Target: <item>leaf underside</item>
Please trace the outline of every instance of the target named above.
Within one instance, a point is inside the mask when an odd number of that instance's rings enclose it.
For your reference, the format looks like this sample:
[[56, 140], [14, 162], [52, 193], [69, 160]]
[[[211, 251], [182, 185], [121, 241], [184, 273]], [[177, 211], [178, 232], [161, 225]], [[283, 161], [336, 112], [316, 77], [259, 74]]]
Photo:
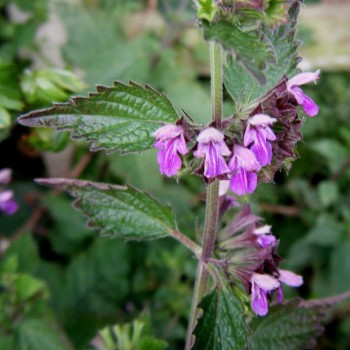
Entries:
[[90, 94], [89, 97], [75, 97], [66, 103], [56, 103], [53, 107], [28, 113], [19, 118], [19, 123], [32, 127], [48, 127], [60, 130], [70, 130], [72, 139], [84, 139], [90, 143], [92, 151], [103, 149], [109, 153], [117, 150], [124, 154], [144, 151], [152, 147], [154, 140], [152, 133], [165, 123], [175, 123], [179, 118], [177, 112], [166, 96], [147, 85], [143, 87], [131, 82], [127, 86], [120, 82], [115, 82], [113, 87], [97, 86], [97, 93]]
[[176, 222], [171, 208], [167, 205], [163, 205], [146, 193], [129, 186], [119, 186], [80, 180], [64, 179], [36, 179], [38, 183], [69, 192], [75, 198], [74, 207], [80, 210], [83, 214], [89, 218], [87, 222], [88, 226], [95, 229], [99, 229], [101, 234], [116, 237], [124, 238], [130, 240], [152, 239], [161, 238], [166, 236], [176, 229]]
[[194, 332], [195, 338], [195, 343], [192, 350], [227, 350], [238, 349], [236, 350], [246, 349], [247, 329], [243, 316], [240, 305], [238, 301], [233, 294], [226, 291], [214, 289], [210, 294], [203, 298], [198, 307], [203, 310], [203, 314], [199, 320]]

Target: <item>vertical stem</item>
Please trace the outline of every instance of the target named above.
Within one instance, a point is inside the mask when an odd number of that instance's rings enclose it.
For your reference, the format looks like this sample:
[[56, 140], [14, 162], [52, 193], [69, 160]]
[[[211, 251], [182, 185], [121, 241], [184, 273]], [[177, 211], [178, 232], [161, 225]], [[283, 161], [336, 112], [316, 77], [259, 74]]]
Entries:
[[222, 110], [223, 98], [223, 84], [222, 61], [222, 52], [221, 47], [217, 44], [211, 41], [210, 46], [210, 61], [211, 83], [211, 92], [212, 114], [212, 120], [216, 122], [216, 127], [219, 128], [221, 127]]
[[[219, 182], [216, 180], [207, 187], [205, 221], [203, 233], [202, 247], [203, 247], [201, 258], [198, 265], [196, 278], [192, 302], [186, 340], [186, 350], [190, 350], [192, 346], [192, 334], [195, 326], [197, 315], [197, 308], [200, 301], [207, 291], [209, 273], [205, 266], [212, 254], [215, 244], [218, 220], [219, 198]], [[210, 42], [211, 88], [212, 116], [212, 121], [215, 121], [217, 129], [221, 127], [223, 91], [222, 82], [222, 54], [220, 46], [214, 42]]]

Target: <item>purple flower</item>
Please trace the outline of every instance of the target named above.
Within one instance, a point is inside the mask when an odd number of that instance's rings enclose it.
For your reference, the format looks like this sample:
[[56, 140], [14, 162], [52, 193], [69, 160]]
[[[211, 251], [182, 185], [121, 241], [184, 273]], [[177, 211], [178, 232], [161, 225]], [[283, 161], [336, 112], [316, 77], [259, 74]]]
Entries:
[[228, 148], [224, 141], [224, 136], [221, 132], [214, 128], [210, 127], [201, 131], [197, 138], [198, 144], [197, 150], [194, 152], [194, 156], [198, 158], [204, 158], [204, 176], [208, 178], [215, 178], [215, 177], [229, 172], [229, 169], [223, 156], [229, 156], [231, 153]]
[[[18, 208], [18, 204], [14, 201], [13, 196], [13, 192], [10, 190], [1, 190], [0, 193], [0, 211], [2, 211], [7, 214], [10, 215], [14, 214], [16, 212]], [[0, 183], [1, 185], [5, 185], [9, 183], [11, 179], [12, 173], [11, 169], [3, 169], [1, 170], [0, 171]]]
[[267, 274], [253, 273], [250, 280], [251, 284], [251, 306], [254, 313], [260, 316], [265, 316], [268, 312], [268, 307], [267, 294], [278, 288], [279, 288], [280, 284], [275, 278]]
[[315, 72], [307, 72], [298, 74], [294, 76], [294, 77], [287, 81], [287, 89], [289, 93], [293, 96], [299, 105], [302, 105], [305, 112], [308, 116], [312, 117], [318, 114], [319, 109], [315, 102], [305, 94], [299, 86], [311, 82], [316, 82], [319, 78], [320, 71], [318, 70]]
[[264, 226], [257, 228], [252, 232], [257, 236], [257, 243], [263, 248], [270, 246], [275, 245], [276, 241], [276, 237], [275, 236], [271, 234], [271, 226], [269, 225], [264, 225]]
[[275, 119], [263, 114], [257, 114], [248, 119], [247, 123], [247, 127], [244, 134], [244, 138], [243, 142], [245, 147], [249, 147], [250, 149], [255, 155], [261, 166], [264, 166], [271, 163], [272, 157], [272, 147], [269, 141], [276, 141], [276, 136], [273, 131], [269, 126], [273, 124], [277, 120]]
[[5, 168], [7, 169], [4, 169], [0, 170], [0, 183], [1, 185], [5, 185], [9, 183], [11, 180], [12, 173], [11, 169]]
[[230, 180], [230, 187], [231, 191], [238, 195], [243, 195], [246, 193], [253, 193], [257, 185], [257, 175], [255, 171], [260, 169], [260, 165], [252, 151], [242, 146], [236, 145], [234, 147], [234, 154], [232, 158], [229, 163], [230, 172], [235, 174], [233, 174]]
[[5, 190], [0, 192], [0, 211], [2, 211], [9, 215], [11, 215], [15, 213], [17, 211], [18, 207], [17, 203], [13, 200], [13, 192], [9, 190]]
[[[303, 284], [303, 280], [302, 276], [296, 274], [290, 271], [278, 269], [279, 277], [279, 281], [289, 286], [294, 287], [298, 287], [302, 285]], [[281, 303], [283, 300], [283, 292], [282, 285], [280, 285], [277, 291], [277, 302]]]
[[159, 128], [158, 130], [153, 133], [153, 135], [156, 139], [154, 146], [159, 150], [158, 153], [157, 158], [160, 169], [160, 173], [165, 175], [169, 177], [176, 175], [182, 165], [182, 161], [178, 154], [179, 153], [185, 155], [188, 151], [186, 143], [184, 136], [184, 131], [182, 127], [175, 125], [170, 124]]

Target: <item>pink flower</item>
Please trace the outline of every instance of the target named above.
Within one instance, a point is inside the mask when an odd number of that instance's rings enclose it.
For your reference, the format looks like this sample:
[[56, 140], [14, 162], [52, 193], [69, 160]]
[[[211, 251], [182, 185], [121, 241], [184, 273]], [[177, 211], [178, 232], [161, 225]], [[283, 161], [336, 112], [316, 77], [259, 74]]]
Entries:
[[305, 112], [308, 116], [312, 117], [318, 114], [319, 109], [315, 102], [305, 94], [299, 86], [311, 82], [315, 82], [319, 79], [320, 69], [315, 72], [307, 72], [298, 74], [294, 76], [294, 77], [287, 81], [287, 89], [289, 93], [293, 96], [299, 105], [302, 105]]
[[267, 274], [253, 273], [250, 280], [251, 284], [251, 305], [252, 309], [257, 315], [261, 316], [265, 316], [268, 312], [268, 307], [267, 294], [270, 293], [276, 289], [279, 288], [280, 284], [275, 278]]
[[165, 126], [161, 127], [152, 134], [156, 138], [156, 142], [154, 143], [154, 147], [158, 149], [158, 153], [157, 158], [160, 169], [160, 173], [165, 175], [169, 177], [176, 175], [182, 165], [182, 161], [178, 154], [185, 155], [188, 151], [186, 143], [184, 136], [184, 131], [182, 127], [175, 125], [170, 124]]
[[[1, 190], [0, 193], [0, 211], [2, 211], [7, 214], [10, 215], [14, 214], [17, 210], [18, 209], [18, 205], [13, 198], [13, 192], [10, 190]], [[11, 180], [12, 173], [11, 169], [4, 169], [0, 170], [0, 185], [4, 185], [8, 184]]]
[[[278, 269], [279, 277], [279, 281], [289, 286], [294, 287], [298, 287], [302, 285], [303, 284], [303, 280], [302, 276], [296, 274], [290, 271]], [[277, 302], [281, 303], [283, 300], [283, 292], [282, 285], [280, 285], [278, 289], [276, 299], [277, 297]]]
[[231, 191], [238, 195], [243, 195], [247, 193], [253, 193], [257, 185], [257, 174], [254, 172], [260, 169], [260, 165], [252, 151], [242, 146], [236, 145], [234, 147], [234, 154], [232, 158], [229, 163], [230, 171], [233, 174], [230, 180], [230, 187]]
[[255, 229], [253, 232], [257, 237], [257, 243], [263, 248], [270, 246], [275, 245], [276, 241], [276, 237], [275, 236], [271, 234], [271, 226], [269, 225], [265, 225]]
[[276, 120], [276, 119], [264, 114], [257, 114], [248, 119], [247, 123], [247, 127], [244, 134], [244, 138], [243, 143], [245, 147], [249, 147], [250, 149], [255, 155], [261, 166], [264, 166], [271, 163], [272, 157], [272, 147], [269, 141], [275, 141], [276, 137], [273, 131], [270, 127]]
[[214, 128], [210, 127], [201, 131], [197, 138], [198, 144], [197, 150], [194, 152], [194, 156], [198, 158], [204, 158], [204, 176], [208, 178], [215, 178], [215, 177], [229, 172], [229, 169], [223, 156], [229, 156], [231, 153], [228, 148], [224, 141], [224, 136], [221, 132]]

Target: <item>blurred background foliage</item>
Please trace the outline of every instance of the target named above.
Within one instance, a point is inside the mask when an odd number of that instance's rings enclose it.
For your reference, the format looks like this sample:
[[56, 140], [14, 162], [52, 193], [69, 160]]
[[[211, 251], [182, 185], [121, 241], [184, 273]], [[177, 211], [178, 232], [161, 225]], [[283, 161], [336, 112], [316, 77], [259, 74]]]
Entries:
[[[13, 168], [13, 181], [11, 187], [21, 210], [11, 216], [0, 215], [0, 349], [7, 350], [75, 350], [181, 349], [185, 335], [195, 269], [195, 260], [184, 248], [169, 239], [147, 243], [112, 240], [87, 229], [80, 214], [72, 209], [70, 198], [64, 194], [41, 188], [32, 181], [34, 177], [56, 176], [74, 177], [118, 184], [130, 183], [173, 205], [182, 230], [194, 239], [198, 239], [203, 219], [204, 186], [199, 178], [183, 174], [179, 184], [159, 175], [154, 151], [123, 157], [117, 154], [90, 153], [85, 144], [71, 141], [66, 133], [43, 129], [27, 129], [16, 125], [16, 118], [24, 112], [49, 106], [52, 101], [64, 101], [73, 94], [84, 94], [93, 90], [96, 83], [109, 85], [115, 80], [148, 83], [165, 92], [178, 108], [184, 109], [192, 118], [204, 123], [209, 120], [210, 110], [208, 48], [194, 24], [195, 9], [190, 1], [119, 0], [0, 0], [0, 168]], [[299, 35], [305, 42], [303, 50], [307, 55], [304, 64], [307, 69], [316, 69], [315, 62], [323, 62], [321, 79], [317, 87], [307, 87], [307, 93], [321, 106], [318, 118], [308, 118], [303, 129], [304, 141], [298, 147], [299, 158], [293, 163], [288, 173], [284, 170], [276, 175], [275, 184], [262, 184], [250, 201], [256, 213], [264, 217], [280, 240], [280, 253], [285, 258], [284, 267], [290, 268], [303, 275], [305, 283], [298, 291], [290, 291], [289, 298], [298, 294], [307, 299], [330, 296], [350, 289], [350, 56], [345, 56], [350, 49], [350, 38], [341, 38], [342, 59], [320, 59], [317, 26], [311, 26], [307, 19], [316, 11], [327, 13], [330, 1], [306, 1]], [[329, 312], [326, 324], [326, 332], [320, 339], [318, 349], [348, 349], [350, 345], [350, 302]], [[337, 1], [338, 12], [350, 11], [348, 3]], [[226, 117], [234, 110], [228, 97], [224, 107]], [[329, 40], [338, 42], [336, 35]], [[349, 25], [342, 30], [349, 32]]]

